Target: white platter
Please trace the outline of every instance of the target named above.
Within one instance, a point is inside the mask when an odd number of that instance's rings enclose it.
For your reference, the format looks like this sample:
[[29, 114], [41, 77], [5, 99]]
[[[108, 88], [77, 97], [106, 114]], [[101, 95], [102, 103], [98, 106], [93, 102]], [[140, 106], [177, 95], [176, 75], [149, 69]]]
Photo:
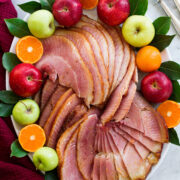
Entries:
[[[155, 171], [156, 171], [163, 161], [169, 149], [170, 145], [169, 142], [168, 144], [164, 144], [162, 152], [161, 157], [157, 165], [153, 166], [152, 170], [150, 172], [147, 177], [147, 180], [150, 180]], [[83, 13], [87, 15], [91, 18], [97, 20], [97, 16], [96, 9], [92, 10], [84, 11]], [[161, 53], [163, 61], [167, 61], [167, 60], [171, 59], [171, 57], [170, 53], [167, 48], [166, 50], [165, 50]], [[15, 122], [12, 116], [11, 117], [12, 121], [15, 131], [18, 136], [19, 132], [23, 126], [22, 126]], [[15, 50], [16, 44], [19, 38], [16, 37], [15, 36], [11, 45], [10, 52], [15, 53]], [[10, 73], [6, 72], [6, 88], [7, 90], [11, 90], [10, 86], [9, 85], [9, 74]], [[27, 21], [29, 14], [27, 13], [28, 14], [24, 17], [24, 21]], [[32, 161], [32, 153], [30, 153], [29, 156]], [[142, 78], [141, 73], [139, 79], [140, 81]], [[148, 16], [148, 12], [146, 16], [151, 17], [149, 16]]]

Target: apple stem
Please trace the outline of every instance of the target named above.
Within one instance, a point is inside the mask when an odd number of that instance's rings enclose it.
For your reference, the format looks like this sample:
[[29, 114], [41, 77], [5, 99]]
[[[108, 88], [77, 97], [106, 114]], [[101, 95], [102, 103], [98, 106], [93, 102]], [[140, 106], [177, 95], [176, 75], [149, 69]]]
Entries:
[[20, 101], [26, 108], [29, 113], [31, 110], [31, 108], [28, 108], [28, 107], [24, 102]]
[[109, 4], [109, 8], [112, 8], [119, 0], [114, 1], [116, 2], [110, 2]]

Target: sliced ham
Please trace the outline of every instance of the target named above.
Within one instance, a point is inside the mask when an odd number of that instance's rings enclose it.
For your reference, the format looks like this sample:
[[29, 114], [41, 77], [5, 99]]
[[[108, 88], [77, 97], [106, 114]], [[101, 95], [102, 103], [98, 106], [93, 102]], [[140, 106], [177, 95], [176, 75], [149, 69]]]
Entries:
[[112, 153], [108, 153], [106, 157], [106, 174], [107, 180], [117, 180], [118, 179], [117, 176], [118, 178], [117, 174], [116, 167], [115, 169], [114, 157]]
[[108, 96], [109, 91], [109, 87], [108, 74], [105, 66], [103, 57], [101, 51], [100, 47], [97, 41], [92, 35], [92, 34], [82, 29], [78, 28], [71, 28], [72, 31], [75, 31], [83, 34], [89, 42], [94, 53], [94, 56], [98, 67], [102, 77], [104, 88], [104, 101], [105, 101], [107, 96]]
[[50, 77], [56, 79], [57, 75], [59, 75], [59, 83], [67, 87], [71, 87], [76, 93], [79, 97], [84, 98], [87, 105], [89, 106], [93, 99], [93, 81], [92, 76], [84, 62], [80, 56], [78, 51], [73, 42], [62, 36], [51, 36], [51, 37], [44, 40], [42, 40], [44, 51], [45, 52], [43, 56], [40, 61], [36, 64], [36, 67], [45, 72], [49, 74]]
[[55, 35], [59, 35], [63, 36], [67, 38], [73, 42], [77, 48], [81, 57], [91, 73], [93, 78], [94, 88], [94, 98], [92, 103], [90, 104], [97, 105], [98, 105], [102, 103], [103, 102], [104, 94], [103, 83], [102, 78], [95, 60], [93, 52], [89, 43], [83, 34], [76, 32], [66, 30], [62, 29], [59, 28], [59, 29], [55, 31]]
[[132, 102], [131, 107], [128, 114], [127, 113], [127, 118], [124, 119], [120, 121], [120, 123], [134, 129], [139, 131], [143, 133], [144, 133], [144, 128], [143, 121], [141, 119], [141, 115], [140, 110], [136, 105], [134, 102]]
[[168, 130], [164, 120], [160, 115], [160, 114], [156, 112], [152, 106], [138, 93], [136, 93], [136, 95], [134, 99], [134, 102], [140, 111], [141, 116], [141, 120], [143, 123], [144, 128], [144, 132], [145, 136], [146, 136], [155, 141], [157, 141], [163, 143], [168, 142]]
[[122, 102], [121, 103], [118, 109], [115, 114], [113, 120], [114, 118], [116, 122], [118, 122], [122, 120], [128, 113], [131, 107], [131, 105], [133, 101], [136, 91], [137, 87], [134, 81], [131, 81], [128, 91], [127, 95], [123, 96]]
[[93, 166], [93, 162], [95, 154], [94, 146], [95, 138], [96, 125], [98, 121], [98, 119], [97, 115], [92, 115], [80, 125], [79, 134], [78, 132], [77, 150], [77, 160], [79, 169], [82, 174], [84, 179], [90, 179], [91, 177], [92, 170]]
[[62, 163], [63, 158], [65, 150], [67, 145], [70, 140], [70, 139], [74, 133], [79, 127], [82, 122], [88, 118], [88, 116], [90, 116], [94, 114], [98, 115], [99, 111], [96, 109], [90, 109], [87, 113], [72, 126], [67, 129], [66, 130], [60, 137], [57, 144], [56, 148], [59, 159], [59, 162]]
[[128, 143], [125, 148], [122, 156], [124, 164], [125, 164], [126, 168], [131, 179], [137, 180], [141, 179], [145, 179], [151, 167], [151, 166], [148, 161], [149, 160], [144, 161], [137, 152], [134, 147], [131, 143]]
[[91, 24], [86, 22], [80, 21], [74, 26], [80, 28], [84, 30], [85, 30], [93, 35], [93, 36], [97, 41], [101, 50], [101, 52], [103, 56], [105, 65], [107, 70], [108, 70], [109, 64], [109, 59], [108, 46], [107, 41], [104, 35], [95, 27]]
[[123, 125], [119, 125], [118, 127], [122, 130], [128, 134], [133, 138], [140, 142], [142, 144], [148, 149], [152, 152], [158, 155], [160, 152], [161, 154], [162, 148], [162, 144], [157, 142], [153, 141], [145, 136], [144, 135], [144, 134], [139, 131], [135, 130]]
[[63, 162], [61, 167], [60, 174], [61, 180], [83, 180], [83, 178], [80, 172], [79, 171], [77, 164], [76, 151], [77, 147], [77, 137], [78, 131], [76, 131], [74, 135], [72, 137], [69, 143], [68, 144], [64, 154]]
[[127, 171], [121, 156], [120, 154], [114, 154], [114, 161], [117, 173], [118, 173], [118, 179], [121, 180], [130, 180], [130, 178]]
[[108, 29], [110, 29], [109, 25], [108, 27], [107, 25], [107, 29], [104, 28], [101, 24], [94, 20], [89, 18], [86, 16], [82, 16], [82, 21], [84, 21], [94, 25], [98, 30], [100, 30], [105, 37], [107, 41], [108, 46], [109, 58], [108, 74], [110, 86], [112, 85], [114, 77], [115, 61], [115, 45], [113, 41], [113, 39], [111, 35], [107, 30]]
[[41, 105], [40, 109], [43, 110], [49, 99], [57, 87], [58, 83], [57, 79], [55, 82], [54, 82], [49, 79], [47, 79], [44, 85], [42, 90], [41, 101]]
[[103, 154], [103, 152], [100, 156], [100, 179], [98, 180], [107, 180], [106, 171], [106, 154]]
[[109, 142], [109, 140], [107, 136], [108, 136], [107, 133], [109, 132], [104, 132], [104, 137], [105, 149], [105, 153], [112, 153], [113, 151]]
[[124, 50], [124, 55], [123, 59], [119, 72], [118, 78], [117, 80], [117, 84], [115, 85], [118, 85], [121, 81], [126, 73], [128, 66], [129, 63], [131, 58], [131, 54], [132, 52], [129, 45], [124, 39], [122, 35], [121, 28], [117, 27], [116, 26], [117, 33], [118, 31], [120, 38], [121, 36], [121, 41], [123, 42]]
[[55, 148], [57, 141], [60, 135], [61, 129], [61, 128], [63, 124], [66, 119], [67, 115], [78, 105], [81, 104], [81, 100], [74, 94], [70, 96], [65, 102], [61, 108], [60, 108], [55, 120], [54, 121], [51, 131], [49, 135], [50, 136], [45, 136], [48, 137], [47, 140], [47, 146], [52, 147], [50, 148]]
[[131, 61], [129, 65], [128, 70], [123, 80], [119, 85], [114, 91], [110, 97], [110, 99], [107, 104], [103, 114], [102, 114], [101, 118], [101, 122], [104, 124], [112, 119], [120, 104], [122, 99], [123, 95], [126, 94], [129, 86], [129, 84], [133, 75], [134, 70], [135, 66], [135, 55], [133, 51], [132, 54]]
[[41, 114], [39, 122], [39, 124], [41, 127], [45, 127], [44, 126], [55, 106], [59, 98], [64, 94], [67, 89], [65, 87], [59, 86], [58, 86], [55, 91], [52, 95], [47, 104], [44, 108], [44, 109]]
[[[58, 100], [49, 116], [44, 125], [44, 130], [47, 138], [48, 138], [52, 127], [56, 117], [57, 116], [60, 109], [66, 101], [73, 93], [72, 89], [70, 89], [66, 91]], [[42, 119], [42, 122], [45, 120], [43, 119]], [[42, 123], [40, 123], [42, 124], [44, 123]]]
[[94, 161], [92, 175], [91, 176], [92, 180], [100, 180], [100, 156], [98, 154], [94, 157]]
[[114, 71], [113, 82], [111, 88], [110, 92], [111, 92], [116, 88], [117, 84], [118, 77], [120, 70], [121, 65], [123, 60], [124, 54], [124, 49], [123, 44], [119, 35], [115, 28], [107, 25], [105, 23], [101, 23], [103, 26], [108, 32], [111, 36], [113, 40], [115, 48], [115, 54]]
[[40, 89], [33, 97], [34, 101], [40, 106], [41, 101], [41, 97], [42, 89]]

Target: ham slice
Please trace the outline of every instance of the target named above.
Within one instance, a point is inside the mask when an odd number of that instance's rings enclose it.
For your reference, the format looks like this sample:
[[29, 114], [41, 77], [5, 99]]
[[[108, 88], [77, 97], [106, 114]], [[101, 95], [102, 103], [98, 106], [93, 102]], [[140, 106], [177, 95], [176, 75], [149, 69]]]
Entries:
[[140, 109], [141, 121], [143, 122], [144, 130], [144, 135], [155, 141], [157, 141], [163, 143], [168, 142], [168, 131], [164, 120], [160, 115], [160, 114], [156, 112], [152, 106], [138, 93], [136, 93], [136, 95], [134, 99], [134, 103], [135, 103], [138, 109]]
[[106, 154], [103, 154], [103, 152], [100, 156], [100, 179], [98, 180], [107, 180], [106, 171]]
[[92, 177], [92, 180], [100, 180], [100, 156], [97, 154], [94, 159], [94, 162], [93, 169], [91, 177]]
[[135, 55], [133, 51], [130, 64], [128, 68], [128, 70], [123, 80], [119, 85], [114, 91], [110, 97], [110, 99], [107, 104], [103, 114], [102, 114], [101, 118], [101, 122], [104, 124], [112, 119], [120, 104], [122, 99], [123, 95], [126, 94], [129, 86], [129, 84], [133, 75], [134, 70], [135, 66]]
[[114, 118], [116, 121], [117, 122], [121, 121], [128, 113], [131, 107], [131, 105], [133, 101], [136, 91], [137, 87], [135, 83], [136, 82], [131, 81], [128, 91], [127, 95], [123, 96], [122, 102], [121, 103], [119, 107], [114, 116]]
[[91, 109], [80, 119], [72, 126], [67, 129], [66, 130], [60, 137], [57, 144], [56, 148], [59, 159], [60, 164], [61, 164], [64, 156], [64, 154], [66, 147], [72, 136], [79, 127], [82, 122], [88, 118], [88, 116], [90, 116], [94, 114], [98, 115], [99, 113], [99, 111], [98, 110], [94, 108], [93, 110], [93, 108]]
[[121, 155], [119, 154], [114, 154], [114, 159], [116, 170], [118, 174], [118, 179], [121, 180], [130, 180], [130, 178], [127, 171], [122, 159]]
[[162, 144], [157, 142], [153, 141], [145, 136], [144, 135], [144, 134], [136, 130], [129, 128], [126, 126], [122, 125], [118, 125], [118, 129], [119, 128], [128, 134], [133, 138], [138, 141], [142, 144], [148, 149], [152, 152], [158, 155], [160, 152], [161, 154], [162, 148]]
[[61, 129], [61, 128], [63, 124], [66, 119], [67, 115], [78, 105], [81, 104], [81, 100], [74, 94], [70, 96], [65, 102], [61, 108], [60, 108], [55, 120], [54, 121], [51, 131], [49, 135], [50, 136], [45, 136], [48, 137], [47, 140], [47, 146], [52, 147], [50, 148], [55, 148], [57, 141], [60, 135]]
[[101, 51], [100, 47], [97, 41], [92, 35], [92, 34], [82, 29], [78, 28], [71, 28], [72, 31], [75, 31], [83, 34], [89, 42], [94, 53], [94, 55], [97, 65], [99, 69], [99, 71], [101, 74], [104, 86], [104, 101], [105, 101], [107, 96], [108, 96], [109, 91], [109, 87], [108, 74], [105, 66], [103, 57]]
[[116, 167], [115, 169], [114, 157], [112, 153], [108, 153], [106, 157], [106, 174], [107, 180], [117, 180], [118, 179], [117, 176], [118, 178], [117, 174]]
[[103, 56], [105, 65], [107, 70], [108, 70], [109, 64], [109, 59], [108, 46], [107, 41], [104, 35], [95, 27], [91, 24], [86, 22], [80, 21], [74, 26], [80, 28], [84, 30], [85, 30], [93, 35], [93, 36], [97, 41], [101, 50], [101, 52]]
[[41, 97], [42, 89], [40, 89], [33, 97], [34, 101], [40, 106], [41, 101]]
[[121, 65], [123, 60], [124, 54], [123, 56], [124, 52], [124, 49], [123, 44], [119, 35], [115, 28], [114, 28], [103, 23], [101, 23], [103, 26], [108, 32], [111, 36], [113, 40], [115, 48], [115, 52], [114, 73], [113, 81], [110, 92], [111, 92], [115, 89], [118, 84], [117, 83], [118, 77], [120, 70]]
[[54, 82], [49, 79], [47, 79], [44, 85], [42, 90], [41, 101], [41, 105], [40, 109], [43, 110], [49, 99], [53, 93], [56, 89], [58, 84], [58, 81], [57, 80]]
[[[92, 24], [99, 30], [100, 30], [105, 37], [107, 41], [108, 46], [109, 58], [108, 74], [110, 86], [112, 85], [114, 77], [115, 61], [115, 45], [112, 38], [111, 34], [109, 34], [109, 33], [101, 24], [94, 20], [89, 18], [86, 16], [82, 16], [82, 21]], [[109, 29], [109, 26], [107, 26], [107, 29]]]
[[79, 133], [78, 132], [77, 150], [77, 160], [79, 169], [84, 179], [90, 179], [91, 177], [92, 170], [93, 166], [93, 161], [95, 156], [95, 152], [94, 147], [95, 137], [96, 125], [98, 121], [98, 119], [97, 115], [92, 115], [88, 117], [88, 119], [83, 122], [80, 126]]
[[36, 64], [36, 67], [45, 72], [49, 74], [49, 75], [52, 79], [56, 79], [58, 73], [59, 77], [59, 83], [64, 86], [69, 87], [71, 87], [76, 93], [79, 97], [84, 98], [85, 101], [88, 106], [92, 102], [93, 98], [93, 81], [92, 76], [84, 62], [80, 56], [78, 51], [73, 42], [64, 37], [60, 36], [51, 36], [51, 37], [44, 40], [42, 40], [44, 51], [45, 52], [43, 56], [40, 61]]
[[[73, 42], [77, 48], [81, 57], [91, 73], [93, 78], [94, 88], [94, 98], [92, 103], [90, 104], [97, 105], [98, 105], [102, 103], [103, 102], [104, 94], [103, 83], [102, 78], [95, 60], [93, 52], [89, 43], [86, 39], [84, 35], [80, 33], [66, 30], [62, 29], [58, 29], [57, 31], [56, 29], [55, 35], [58, 35], [63, 36], [67, 38]], [[78, 42], [77, 40], [78, 38]]]
[[[44, 130], [47, 138], [48, 137], [49, 137], [50, 132], [53, 125], [55, 119], [58, 114], [58, 113], [60, 109], [66, 101], [73, 93], [72, 89], [67, 90], [61, 97], [60, 97], [55, 105], [55, 106], [50, 114], [50, 115], [46, 121], [44, 126]], [[45, 120], [43, 119], [42, 119], [42, 122]], [[42, 123], [40, 123], [42, 124], [44, 123]]]
[[52, 95], [47, 104], [44, 108], [44, 109], [41, 114], [39, 121], [39, 125], [42, 127], [44, 127], [44, 126], [50, 115], [53, 109], [56, 104], [56, 103], [60, 97], [64, 94], [67, 89], [65, 87], [59, 86], [58, 86], [55, 91]]
[[78, 169], [77, 164], [76, 151], [77, 147], [77, 137], [78, 131], [76, 131], [72, 137], [69, 143], [68, 144], [64, 154], [63, 162], [61, 167], [60, 174], [61, 180], [83, 180], [83, 178], [81, 174]]

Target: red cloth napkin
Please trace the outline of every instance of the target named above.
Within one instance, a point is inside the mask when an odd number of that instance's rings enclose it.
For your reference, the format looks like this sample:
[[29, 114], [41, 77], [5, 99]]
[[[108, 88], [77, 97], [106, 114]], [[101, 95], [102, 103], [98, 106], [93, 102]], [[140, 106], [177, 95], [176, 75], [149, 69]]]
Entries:
[[[10, 118], [3, 118], [5, 119], [0, 118], [0, 179], [5, 180], [43, 180], [44, 178], [41, 174], [37, 172], [34, 166], [31, 161], [28, 157], [20, 158], [10, 157], [10, 152], [11, 154], [10, 147], [11, 143], [17, 138], [14, 131]], [[17, 14], [11, 2], [11, 0], [0, 0], [0, 60], [2, 60], [2, 56], [3, 52], [8, 52], [13, 38], [8, 32], [8, 30], [4, 22], [4, 19], [17, 17]], [[2, 63], [0, 63], [0, 90], [6, 89], [5, 88], [5, 71], [2, 66]]]

